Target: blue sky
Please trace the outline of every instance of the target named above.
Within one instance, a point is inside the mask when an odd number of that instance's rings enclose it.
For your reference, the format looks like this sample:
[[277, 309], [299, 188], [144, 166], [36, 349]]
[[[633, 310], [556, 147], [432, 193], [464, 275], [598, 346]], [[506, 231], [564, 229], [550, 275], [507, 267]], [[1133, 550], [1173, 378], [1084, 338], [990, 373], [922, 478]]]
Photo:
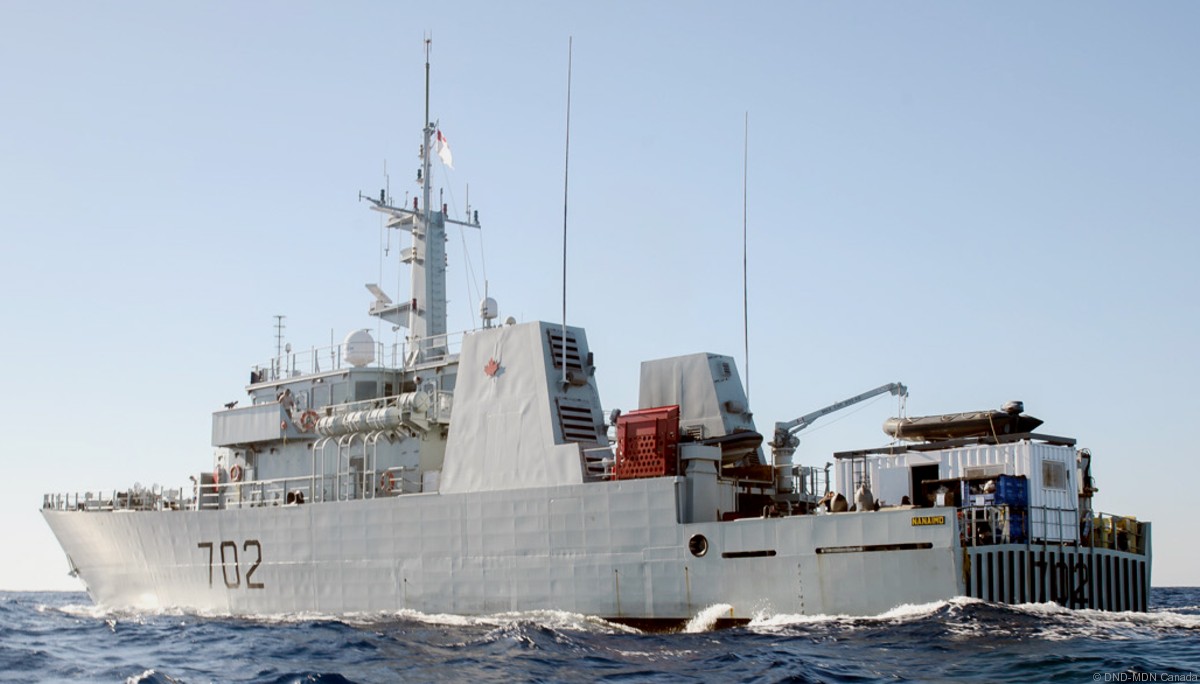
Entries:
[[[356, 199], [359, 191], [378, 193], [386, 161], [394, 196], [413, 190], [423, 102], [422, 36], [433, 32], [433, 110], [455, 154], [455, 170], [435, 169], [447, 203], [479, 209], [483, 233], [450, 234], [451, 329], [471, 328], [484, 275], [504, 317], [557, 320], [560, 314], [563, 145], [567, 38], [574, 37], [568, 318], [587, 328], [606, 407], [635, 407], [639, 361], [699, 350], [733, 354], [743, 365], [741, 269], [743, 116], [749, 111], [750, 401], [761, 429], [891, 380], [908, 384], [910, 415], [990, 408], [1019, 398], [1049, 433], [1073, 436], [1094, 452], [1100, 509], [1155, 521], [1155, 585], [1200, 585], [1200, 558], [1188, 521], [1197, 401], [1199, 119], [1200, 7], [1187, 3], [602, 3], [8, 2], [0, 5], [0, 215], [6, 391], [0, 394], [8, 472], [0, 486], [0, 534], [13, 561], [0, 567], [1, 589], [78, 588], [38, 511], [44, 491], [123, 488], [134, 482], [180, 486], [211, 465], [210, 412], [241, 395], [249, 368], [274, 354], [273, 314], [287, 315], [286, 339], [302, 350], [374, 324], [364, 283], [380, 281], [395, 299], [406, 294], [391, 260], [381, 266], [379, 218]], [[879, 426], [897, 407], [885, 398], [822, 421], [802, 435], [797, 462], [821, 465], [833, 451], [884, 444]]]

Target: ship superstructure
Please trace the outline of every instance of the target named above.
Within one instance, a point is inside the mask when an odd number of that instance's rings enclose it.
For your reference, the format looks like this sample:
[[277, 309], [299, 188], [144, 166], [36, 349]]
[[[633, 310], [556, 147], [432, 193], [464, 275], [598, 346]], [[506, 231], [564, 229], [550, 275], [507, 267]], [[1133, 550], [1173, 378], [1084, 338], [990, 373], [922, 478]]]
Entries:
[[1151, 568], [1150, 524], [1094, 511], [1090, 453], [1072, 439], [1029, 432], [1040, 423], [1012, 404], [1005, 411], [889, 421], [891, 434], [916, 441], [836, 454], [834, 471], [790, 464], [795, 432], [817, 417], [870, 395], [907, 389], [896, 382], [777, 427], [768, 457], [732, 357], [701, 353], [643, 362], [638, 408], [604, 415], [595, 376], [595, 358], [582, 328], [548, 322], [498, 323], [495, 301], [483, 301], [479, 330], [447, 335], [445, 225], [452, 222], [479, 228], [477, 215], [459, 223], [431, 204], [430, 157], [439, 134], [427, 102], [422, 135], [422, 195], [410, 206], [394, 206], [385, 192], [367, 200], [389, 226], [412, 235], [400, 258], [412, 271], [410, 298], [397, 304], [375, 283], [368, 313], [406, 330], [404, 343], [388, 351], [365, 330], [352, 331], [341, 345], [273, 358], [251, 370], [247, 406], [229, 406], [212, 414], [214, 463], [194, 476], [192, 488], [45, 495], [42, 512], [95, 602], [109, 607], [180, 608], [238, 614], [415, 610], [463, 615], [553, 608], [626, 621], [684, 621], [708, 606], [723, 605], [727, 619], [745, 620], [762, 613], [876, 614], [895, 606], [967, 595], [1007, 602], [1050, 600], [1077, 607], [1146, 610]]

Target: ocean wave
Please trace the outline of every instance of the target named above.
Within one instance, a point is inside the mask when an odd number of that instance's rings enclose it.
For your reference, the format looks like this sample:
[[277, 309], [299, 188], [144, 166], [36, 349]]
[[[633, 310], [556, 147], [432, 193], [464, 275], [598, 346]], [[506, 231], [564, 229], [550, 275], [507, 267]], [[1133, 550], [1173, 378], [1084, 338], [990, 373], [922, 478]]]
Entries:
[[1152, 594], [1153, 613], [1124, 613], [1072, 610], [1053, 604], [1004, 605], [964, 598], [898, 606], [871, 616], [757, 614], [746, 627], [710, 632], [730, 608], [722, 604], [698, 610], [688, 629], [675, 633], [643, 632], [588, 616], [564, 611], [521, 611], [474, 617], [405, 611], [349, 615], [288, 614], [262, 617], [208, 616], [176, 610], [125, 611], [96, 608], [78, 593], [22, 595], [0, 604], [0, 678], [28, 681], [114, 681], [138, 684], [168, 684], [216, 681], [278, 684], [465, 680], [474, 682], [549, 681], [882, 681], [887, 680], [1009, 682], [1036, 680], [1076, 681], [1098, 672], [1191, 672], [1200, 660], [1200, 616], [1182, 613], [1200, 602], [1200, 589]]
[[[953, 636], [968, 637], [987, 633], [995, 635], [1025, 635], [1054, 641], [1086, 636], [1120, 641], [1153, 630], [1200, 630], [1200, 617], [1194, 606], [1173, 606], [1168, 609], [1159, 608], [1147, 613], [1072, 609], [1053, 603], [998, 604], [963, 596], [920, 604], [901, 604], [877, 615], [760, 613], [753, 616], [745, 629], [765, 633], [827, 625], [845, 629], [862, 629], [881, 624], [902, 625], [935, 620]], [[120, 622], [143, 624], [148, 620], [169, 617], [234, 620], [247, 624], [342, 623], [359, 629], [408, 621], [434, 626], [458, 628], [502, 629], [517, 626], [541, 628], [558, 632], [579, 632], [601, 634], [641, 634], [639, 629], [594, 616], [558, 610], [515, 611], [475, 616], [423, 612], [411, 609], [343, 614], [305, 612], [249, 616], [168, 608], [149, 610], [116, 609], [75, 602], [58, 605], [38, 603], [37, 612], [54, 612], [73, 617], [106, 622], [112, 631]], [[713, 631], [732, 608], [727, 604], [715, 604], [696, 612], [680, 631], [693, 634]]]
[[986, 604], [983, 600], [967, 597], [956, 597], [946, 600], [942, 600], [919, 604], [900, 604], [880, 614], [867, 616], [843, 614], [761, 614], [754, 617], [747, 626], [752, 629], [768, 629], [818, 624], [839, 623], [847, 625], [865, 625], [875, 623], [899, 623], [920, 621], [944, 612], [952, 612], [966, 607]]
[[1182, 614], [1196, 616], [1200, 616], [1200, 605], [1182, 605], [1176, 606], [1155, 608], [1151, 608], [1150, 612], [1155, 613], [1162, 612], [1166, 612]]
[[126, 684], [181, 684], [179, 680], [158, 672], [152, 669], [148, 669], [139, 675], [131, 676], [126, 679]]
[[168, 617], [187, 617], [207, 620], [222, 619], [264, 624], [341, 623], [362, 627], [408, 620], [436, 626], [493, 628], [521, 624], [534, 625], [552, 630], [606, 633], [641, 633], [637, 629], [594, 616], [551, 609], [505, 612], [480, 616], [471, 616], [442, 613], [425, 613], [413, 610], [343, 613], [306, 612], [245, 615], [219, 611], [201, 611], [176, 608], [161, 608], [148, 610], [104, 607], [93, 604], [72, 603], [59, 606], [40, 604], [35, 608], [39, 612], [51, 611], [74, 617], [113, 623], [131, 621], [142, 623], [149, 619]]
[[73, 617], [101, 620], [143, 620], [147, 618], [192, 616], [207, 617], [220, 617], [213, 615], [207, 615], [198, 612], [175, 608], [144, 609], [113, 608], [100, 606], [95, 604], [82, 604], [70, 603], [62, 605], [49, 605], [43, 603], [36, 606], [37, 612], [54, 612]]
[[1059, 623], [1084, 629], [1093, 628], [1101, 632], [1108, 631], [1119, 635], [1119, 630], [1128, 629], [1200, 630], [1200, 615], [1180, 613], [1177, 608], [1170, 610], [1158, 610], [1151, 612], [1135, 612], [1131, 611], [1117, 612], [1088, 609], [1074, 609], [1053, 603], [1028, 603], [1005, 606], [1011, 611], [1044, 619], [1052, 618]]
[[521, 624], [535, 625], [543, 628], [561, 631], [594, 632], [603, 633], [641, 633], [637, 629], [608, 621], [599, 617], [559, 610], [538, 610], [506, 612], [483, 616], [464, 616], [440, 613], [436, 614], [429, 614], [407, 609], [391, 613], [362, 616], [363, 620], [393, 620], [397, 618], [415, 621], [433, 625], [467, 627], [475, 626], [494, 627], [504, 627]]
[[1200, 629], [1200, 615], [1182, 613], [1177, 610], [1157, 610], [1146, 613], [1072, 609], [1055, 603], [999, 604], [966, 597], [957, 597], [944, 601], [901, 605], [873, 616], [772, 614], [756, 616], [746, 628], [757, 633], [812, 634], [817, 629], [824, 633], [874, 629], [884, 625], [905, 627], [927, 636], [935, 635], [956, 640], [986, 637], [990, 639], [1032, 639], [1054, 642], [1082, 639], [1111, 642], [1143, 640], [1164, 633], [1192, 632]]
[[718, 620], [728, 614], [732, 613], [733, 607], [728, 604], [715, 604], [701, 610], [690, 620], [686, 624], [682, 631], [686, 633], [698, 633], [710, 631], [716, 626]]

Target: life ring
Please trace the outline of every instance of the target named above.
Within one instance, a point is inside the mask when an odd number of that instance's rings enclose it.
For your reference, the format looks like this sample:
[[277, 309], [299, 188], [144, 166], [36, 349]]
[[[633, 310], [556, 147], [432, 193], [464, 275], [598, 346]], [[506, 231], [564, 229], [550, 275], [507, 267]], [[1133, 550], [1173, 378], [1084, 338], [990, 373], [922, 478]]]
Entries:
[[242, 478], [243, 474], [243, 469], [240, 464], [236, 464], [231, 467], [229, 471], [230, 479], [233, 482], [240, 482]]
[[221, 470], [220, 466], [215, 466], [213, 473], [213, 482], [214, 488], [220, 484], [221, 480]]
[[309, 409], [302, 414], [299, 423], [301, 429], [305, 432], [313, 431], [319, 419], [319, 415], [316, 411]]
[[395, 486], [395, 479], [394, 474], [390, 471], [385, 471], [380, 477], [380, 489], [385, 492], [392, 492]]
[[286, 420], [281, 420], [280, 425], [280, 427], [281, 431], [285, 431], [287, 429], [288, 425], [287, 421]]

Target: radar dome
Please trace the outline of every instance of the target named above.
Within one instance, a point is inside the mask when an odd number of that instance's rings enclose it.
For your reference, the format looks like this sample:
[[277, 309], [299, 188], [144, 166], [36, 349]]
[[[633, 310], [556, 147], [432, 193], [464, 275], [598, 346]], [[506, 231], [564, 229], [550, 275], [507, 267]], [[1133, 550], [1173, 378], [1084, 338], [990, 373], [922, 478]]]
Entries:
[[375, 343], [369, 331], [365, 329], [354, 330], [346, 336], [343, 345], [343, 356], [345, 361], [354, 367], [361, 367], [371, 364], [375, 359]]
[[498, 305], [495, 299], [490, 297], [485, 297], [480, 303], [480, 317], [486, 321], [490, 321], [496, 319], [498, 316]]

